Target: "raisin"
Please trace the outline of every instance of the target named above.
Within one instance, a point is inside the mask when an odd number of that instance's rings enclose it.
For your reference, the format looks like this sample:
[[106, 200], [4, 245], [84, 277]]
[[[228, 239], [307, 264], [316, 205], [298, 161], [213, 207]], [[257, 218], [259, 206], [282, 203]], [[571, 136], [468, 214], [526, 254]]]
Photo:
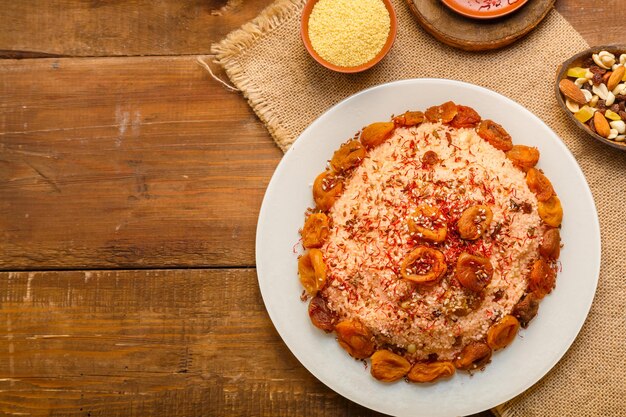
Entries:
[[335, 316], [333, 314], [329, 309], [326, 302], [323, 298], [318, 295], [312, 298], [309, 305], [308, 311], [312, 324], [316, 327], [328, 333], [334, 331], [334, 324], [336, 320]]

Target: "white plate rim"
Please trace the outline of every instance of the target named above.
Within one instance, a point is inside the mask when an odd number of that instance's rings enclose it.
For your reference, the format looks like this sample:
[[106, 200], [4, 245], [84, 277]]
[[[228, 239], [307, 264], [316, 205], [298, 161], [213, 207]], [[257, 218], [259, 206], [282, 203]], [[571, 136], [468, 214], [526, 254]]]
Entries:
[[[282, 339], [294, 355], [315, 377], [339, 394], [368, 408], [392, 415], [460, 415], [476, 413], [493, 407], [513, 398], [540, 380], [565, 354], [580, 331], [590, 310], [597, 286], [600, 268], [601, 251], [600, 228], [594, 200], [583, 173], [570, 151], [555, 133], [540, 119], [515, 101], [486, 88], [454, 80], [427, 78], [402, 80], [371, 87], [345, 99], [328, 110], [305, 129], [279, 163], [267, 188], [259, 215], [256, 239], [256, 261], [259, 286], [269, 316]], [[587, 218], [586, 233], [594, 239], [586, 245], [586, 257], [592, 264], [587, 270], [592, 277], [586, 288], [586, 295], [582, 303], [577, 305], [577, 321], [571, 326], [566, 339], [562, 340], [547, 360], [522, 382], [496, 395], [486, 395], [478, 398], [475, 402], [441, 410], [412, 408], [408, 414], [406, 404], [401, 404], [402, 400], [411, 401], [406, 395], [394, 395], [394, 391], [406, 393], [406, 387], [417, 387], [413, 384], [391, 385], [374, 382], [390, 401], [373, 400], [365, 390], [355, 389], [355, 383], [341, 375], [330, 375], [317, 363], [313, 363], [302, 348], [302, 335], [293, 335], [288, 332], [285, 321], [295, 319], [279, 314], [276, 293], [283, 290], [276, 288], [272, 265], [277, 265], [276, 260], [268, 256], [268, 237], [279, 230], [268, 230], [272, 215], [271, 210], [276, 210], [275, 198], [282, 191], [276, 189], [277, 179], [288, 175], [289, 163], [306, 141], [311, 141], [311, 135], [335, 113], [344, 111], [351, 106], [363, 105], [362, 100], [367, 100], [369, 95], [381, 92], [409, 89], [416, 87], [439, 87], [453, 96], [461, 91], [478, 95], [515, 109], [519, 117], [539, 126], [548, 133], [550, 146], [557, 146], [561, 158], [565, 157], [574, 177], [583, 185], [576, 197], [586, 205]], [[371, 386], [373, 378], [364, 370], [360, 383]], [[483, 377], [494, 363], [487, 366], [487, 371], [478, 374], [474, 378], [484, 382]], [[449, 399], [454, 399], [458, 393], [439, 393], [438, 398], [442, 395]], [[346, 353], [340, 352], [344, 357], [330, 358], [351, 361]], [[314, 328], [319, 333], [320, 343], [325, 338], [331, 338]], [[551, 294], [541, 304], [539, 318], [544, 304], [550, 301]], [[444, 101], [433, 98], [430, 105], [439, 104]], [[297, 298], [299, 294], [285, 293], [285, 297]], [[559, 282], [564, 274], [559, 274], [555, 294], [559, 289]], [[330, 153], [328, 159], [336, 147], [327, 144]], [[525, 143], [514, 136], [514, 143]], [[462, 390], [473, 383], [461, 384]], [[536, 318], [529, 327], [530, 332], [535, 324]], [[294, 268], [293, 277], [297, 282], [297, 274]], [[318, 171], [324, 170], [323, 160]], [[484, 118], [484, 112], [474, 106]], [[338, 143], [350, 137], [344, 135]], [[359, 130], [362, 126], [354, 126], [354, 131]], [[411, 108], [424, 110], [423, 106]], [[472, 105], [465, 101], [458, 104]], [[303, 333], [311, 330], [303, 327]], [[503, 351], [514, 347], [515, 343]], [[422, 391], [421, 386], [414, 391]], [[387, 111], [387, 116], [394, 111]], [[439, 384], [428, 384], [435, 387]], [[441, 405], [433, 402], [433, 406]]]

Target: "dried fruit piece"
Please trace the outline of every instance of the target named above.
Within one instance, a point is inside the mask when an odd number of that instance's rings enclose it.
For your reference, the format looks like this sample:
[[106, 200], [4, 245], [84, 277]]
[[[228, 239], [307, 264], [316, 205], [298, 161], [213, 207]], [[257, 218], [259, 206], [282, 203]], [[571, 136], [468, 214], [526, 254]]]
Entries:
[[343, 180], [333, 173], [327, 170], [317, 176], [313, 184], [313, 196], [317, 207], [322, 211], [327, 211], [331, 208], [335, 201], [342, 192], [343, 190]]
[[313, 296], [326, 284], [326, 266], [324, 262], [322, 252], [318, 249], [310, 249], [310, 250], [298, 258], [298, 271], [301, 284], [308, 293]]
[[412, 236], [419, 239], [434, 242], [442, 242], [445, 240], [447, 233], [447, 228], [446, 219], [442, 212], [436, 207], [425, 204], [422, 204], [417, 207], [416, 211], [409, 216], [407, 221], [409, 230]]
[[543, 238], [541, 244], [539, 248], [539, 253], [543, 256], [550, 259], [558, 259], [560, 252], [560, 234], [559, 229], [555, 228], [550, 228], [544, 232]]
[[535, 317], [538, 311], [540, 299], [533, 293], [528, 293], [515, 305], [513, 309], [511, 314], [517, 318], [523, 328], [526, 328], [531, 320]]
[[613, 121], [617, 121], [621, 120], [621, 118], [619, 114], [612, 111], [613, 110], [607, 109], [604, 114], [606, 118], [611, 120]]
[[338, 343], [353, 357], [357, 359], [364, 359], [368, 358], [374, 353], [375, 347], [373, 340], [373, 336], [370, 330], [357, 320], [346, 320], [338, 323], [335, 327]]
[[626, 68], [623, 66], [619, 66], [613, 72], [609, 78], [607, 82], [607, 86], [608, 90], [612, 90], [620, 83], [622, 79], [626, 74]]
[[334, 325], [336, 318], [329, 308], [325, 300], [318, 295], [311, 299], [308, 309], [309, 316], [313, 325], [318, 328], [328, 333], [332, 332], [334, 329]]
[[436, 361], [438, 362], [424, 363], [418, 362], [413, 365], [407, 375], [407, 379], [412, 382], [423, 383], [432, 382], [439, 379], [452, 376], [456, 370], [453, 363], [448, 361]]
[[409, 372], [411, 365], [405, 358], [387, 350], [377, 350], [371, 357], [371, 375], [378, 380], [385, 382], [394, 382], [404, 377]]
[[479, 136], [488, 142], [497, 149], [504, 151], [509, 151], [513, 146], [511, 137], [501, 125], [490, 120], [483, 120], [478, 127], [477, 132]]
[[514, 145], [511, 150], [506, 153], [507, 158], [511, 160], [515, 166], [519, 167], [522, 171], [526, 171], [536, 165], [540, 157], [540, 154], [537, 148], [527, 146], [523, 145]]
[[432, 283], [437, 281], [447, 272], [447, 267], [444, 254], [438, 250], [423, 246], [419, 246], [406, 256], [401, 265], [401, 274], [403, 278], [413, 282], [422, 284], [427, 283]]
[[555, 285], [556, 277], [556, 273], [544, 259], [539, 259], [534, 263], [529, 276], [529, 288], [538, 298], [542, 298], [551, 292]]
[[489, 259], [481, 256], [472, 255], [464, 251], [459, 257], [456, 264], [455, 276], [464, 288], [477, 293], [483, 290], [490, 283], [494, 271]]
[[553, 227], [557, 227], [561, 224], [563, 216], [563, 212], [561, 204], [559, 198], [555, 195], [554, 195], [545, 201], [540, 201], [538, 205], [538, 213], [542, 220], [548, 225]]
[[345, 172], [359, 165], [360, 163], [365, 157], [367, 153], [366, 150], [359, 140], [353, 139], [341, 145], [339, 149], [335, 151], [330, 162], [331, 167], [337, 172]]
[[454, 365], [457, 369], [464, 370], [470, 370], [479, 368], [487, 364], [491, 358], [492, 350], [486, 343], [477, 341], [471, 343], [464, 347], [454, 361]]
[[488, 228], [493, 217], [493, 213], [489, 207], [485, 205], [476, 205], [470, 207], [463, 211], [457, 223], [457, 228], [462, 239], [469, 240], [476, 240], [482, 236]]
[[587, 100], [581, 90], [578, 86], [576, 86], [574, 82], [568, 79], [562, 79], [559, 83], [559, 88], [562, 93], [568, 98], [573, 101], [581, 105], [586, 104]]
[[450, 123], [454, 118], [457, 114], [458, 110], [456, 104], [451, 101], [446, 102], [441, 105], [431, 107], [426, 110], [425, 115], [426, 119], [431, 122], [436, 122], [440, 121], [445, 124]]
[[422, 158], [422, 164], [423, 168], [429, 168], [435, 165], [439, 160], [438, 156], [435, 151], [431, 151], [430, 150], [425, 152]]
[[496, 350], [504, 348], [510, 344], [514, 339], [519, 329], [520, 323], [513, 315], [506, 315], [499, 321], [490, 327], [487, 334], [487, 343], [492, 350]]
[[302, 243], [305, 248], [319, 248], [324, 244], [329, 234], [329, 224], [328, 217], [323, 213], [312, 213], [306, 220], [303, 228], [301, 232], [302, 239]]
[[581, 123], [585, 123], [590, 119], [593, 117], [594, 111], [590, 106], [582, 106], [579, 111], [574, 114], [574, 117], [580, 121]]
[[534, 168], [532, 168], [527, 171], [526, 182], [529, 188], [536, 196], [539, 201], [546, 201], [554, 194], [554, 190], [552, 185], [548, 178], [539, 170]]
[[395, 125], [393, 122], [377, 122], [369, 125], [362, 130], [360, 137], [361, 143], [367, 148], [372, 148], [377, 146], [381, 144], [385, 141], [392, 135]]
[[595, 129], [598, 134], [606, 139], [610, 134], [610, 127], [608, 122], [602, 112], [599, 111], [595, 112], [593, 120]]
[[481, 120], [480, 116], [473, 108], [461, 105], [457, 105], [457, 114], [450, 123], [450, 126], [457, 128], [467, 128], [476, 126]]
[[424, 119], [424, 113], [420, 111], [407, 111], [401, 115], [397, 116], [393, 119], [394, 123], [398, 126], [407, 127], [415, 126], [421, 124]]
[[575, 67], [571, 67], [573, 68], [569, 68], [566, 75], [569, 77], [578, 78], [586, 78], [587, 68]]

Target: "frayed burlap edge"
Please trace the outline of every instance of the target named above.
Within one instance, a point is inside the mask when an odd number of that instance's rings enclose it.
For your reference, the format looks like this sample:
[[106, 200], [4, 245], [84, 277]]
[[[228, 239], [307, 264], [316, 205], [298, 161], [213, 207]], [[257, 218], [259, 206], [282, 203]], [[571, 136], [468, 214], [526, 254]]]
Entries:
[[274, 140], [284, 153], [291, 145], [284, 139], [290, 137], [286, 129], [282, 127], [279, 115], [275, 113], [257, 85], [253, 84], [238, 59], [234, 59], [239, 56], [274, 29], [282, 24], [285, 20], [298, 17], [300, 13], [294, 13], [295, 10], [302, 8], [304, 4], [304, 0], [277, 0], [265, 9], [254, 19], [250, 22], [245, 24], [239, 29], [232, 32], [223, 40], [211, 46], [211, 52], [216, 56], [214, 62], [223, 67], [231, 81], [244, 95], [259, 118], [266, 126]]

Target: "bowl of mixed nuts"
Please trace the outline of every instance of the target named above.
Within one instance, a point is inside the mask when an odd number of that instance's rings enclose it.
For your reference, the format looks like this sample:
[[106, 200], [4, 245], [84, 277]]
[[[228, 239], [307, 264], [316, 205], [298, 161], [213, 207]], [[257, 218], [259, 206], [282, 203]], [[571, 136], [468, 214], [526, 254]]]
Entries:
[[607, 45], [594, 47], [575, 55], [563, 63], [558, 69], [555, 89], [558, 102], [574, 123], [597, 140], [616, 148], [626, 150], [626, 45]]

